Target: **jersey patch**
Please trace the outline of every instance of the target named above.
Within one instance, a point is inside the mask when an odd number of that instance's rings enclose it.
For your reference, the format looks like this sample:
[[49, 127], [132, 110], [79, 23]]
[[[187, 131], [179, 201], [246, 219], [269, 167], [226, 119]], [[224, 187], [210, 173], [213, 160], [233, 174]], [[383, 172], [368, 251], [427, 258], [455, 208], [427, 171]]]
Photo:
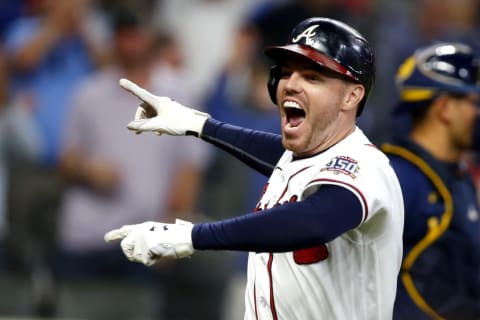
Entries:
[[332, 171], [336, 174], [341, 174], [339, 173], [345, 174], [355, 179], [358, 174], [360, 169], [357, 161], [347, 156], [336, 156], [329, 161], [324, 167], [319, 170], [322, 171]]

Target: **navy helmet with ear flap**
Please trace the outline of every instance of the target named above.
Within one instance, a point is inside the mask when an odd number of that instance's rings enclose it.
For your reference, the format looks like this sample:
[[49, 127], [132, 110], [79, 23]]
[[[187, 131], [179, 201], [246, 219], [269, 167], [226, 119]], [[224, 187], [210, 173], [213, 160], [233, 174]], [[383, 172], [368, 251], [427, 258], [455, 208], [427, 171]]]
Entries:
[[355, 82], [362, 84], [365, 89], [365, 95], [360, 104], [357, 114], [358, 117], [363, 110], [367, 98], [373, 85], [375, 77], [374, 56], [373, 51], [366, 39], [357, 31], [343, 22], [327, 18], [317, 17], [313, 17], [305, 20], [299, 23], [293, 30], [289, 37], [286, 45], [269, 47], [265, 49], [265, 54], [275, 61], [276, 65], [271, 68], [268, 84], [268, 90], [272, 101], [276, 104], [276, 94], [278, 83], [280, 79], [280, 67], [282, 63], [290, 55], [299, 55], [311, 60], [321, 66], [329, 69]]
[[410, 112], [426, 105], [439, 94], [446, 93], [455, 93], [459, 94], [480, 93], [480, 67], [478, 58], [475, 54], [473, 48], [468, 45], [461, 43], [440, 42], [416, 50], [413, 55], [407, 58], [399, 67], [396, 78], [396, 83], [399, 95], [400, 103], [395, 107], [395, 112], [399, 113], [404, 112]]

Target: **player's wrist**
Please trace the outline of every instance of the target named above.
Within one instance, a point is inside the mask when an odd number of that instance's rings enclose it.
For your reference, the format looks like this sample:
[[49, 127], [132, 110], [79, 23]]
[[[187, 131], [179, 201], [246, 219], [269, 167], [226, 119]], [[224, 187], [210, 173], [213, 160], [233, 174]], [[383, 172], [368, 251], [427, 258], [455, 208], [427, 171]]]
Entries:
[[211, 117], [208, 113], [201, 112], [197, 110], [193, 109], [191, 109], [192, 113], [191, 112], [191, 117], [188, 124], [188, 128], [186, 130], [185, 135], [193, 135], [197, 137], [200, 137], [203, 131], [203, 129], [207, 120]]
[[176, 239], [174, 247], [175, 253], [177, 258], [184, 258], [189, 256], [193, 254], [194, 250], [192, 242], [192, 230], [194, 225], [190, 222], [178, 219], [177, 219], [175, 224], [178, 228], [177, 234], [178, 238]]

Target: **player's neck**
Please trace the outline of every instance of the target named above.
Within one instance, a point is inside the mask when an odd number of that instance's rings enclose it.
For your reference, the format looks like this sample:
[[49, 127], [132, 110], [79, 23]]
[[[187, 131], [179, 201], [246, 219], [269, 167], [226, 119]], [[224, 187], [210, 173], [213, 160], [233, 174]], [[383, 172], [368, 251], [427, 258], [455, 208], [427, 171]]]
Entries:
[[459, 162], [462, 152], [451, 143], [451, 140], [447, 133], [441, 130], [413, 130], [411, 136], [412, 140], [430, 153], [432, 156], [441, 161], [452, 163]]

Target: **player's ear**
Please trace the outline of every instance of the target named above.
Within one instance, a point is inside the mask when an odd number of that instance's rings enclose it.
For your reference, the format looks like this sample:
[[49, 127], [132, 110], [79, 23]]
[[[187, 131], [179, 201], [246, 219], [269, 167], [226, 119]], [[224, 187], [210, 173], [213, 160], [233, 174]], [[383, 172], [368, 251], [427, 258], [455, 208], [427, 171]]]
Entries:
[[363, 85], [355, 83], [349, 83], [346, 88], [344, 103], [345, 109], [348, 110], [352, 110], [358, 108], [358, 106], [362, 100], [365, 95], [365, 89]]
[[447, 95], [439, 95], [434, 101], [432, 105], [431, 112], [433, 112], [442, 122], [447, 123], [449, 122], [451, 118], [452, 106], [451, 102]]

